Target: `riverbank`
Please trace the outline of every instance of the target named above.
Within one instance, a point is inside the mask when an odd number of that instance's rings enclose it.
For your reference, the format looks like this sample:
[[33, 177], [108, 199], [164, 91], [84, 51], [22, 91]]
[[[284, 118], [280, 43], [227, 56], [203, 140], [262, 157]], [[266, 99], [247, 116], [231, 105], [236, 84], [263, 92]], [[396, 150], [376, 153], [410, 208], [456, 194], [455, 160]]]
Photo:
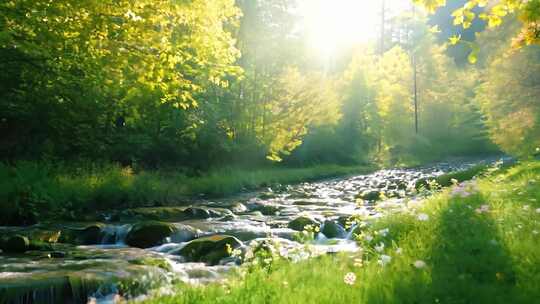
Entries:
[[221, 197], [246, 191], [283, 184], [290, 184], [370, 172], [374, 170], [376, 166], [351, 166], [323, 165], [306, 168], [287, 168], [277, 167], [254, 169], [227, 168], [213, 171], [196, 176], [190, 176], [179, 171], [168, 170], [164, 171], [142, 171], [135, 172], [130, 168], [117, 165], [76, 165], [64, 166], [32, 162], [20, 162], [13, 166], [0, 164], [0, 208], [5, 211], [0, 215], [0, 225], [26, 225], [36, 223], [38, 216], [41, 220], [63, 217], [80, 219], [79, 214], [87, 214], [102, 210], [129, 208], [145, 206], [181, 205], [197, 197]]
[[288, 263], [277, 257], [266, 267], [250, 267], [244, 278], [233, 279], [224, 284], [213, 284], [199, 287], [179, 286], [175, 294], [150, 300], [145, 303], [432, 303], [534, 303], [540, 296], [540, 255], [537, 250], [540, 239], [540, 161], [519, 164], [508, 170], [490, 172], [487, 177], [453, 186], [423, 201], [411, 201], [404, 207], [387, 204], [379, 207], [386, 215], [363, 228], [356, 238], [363, 251], [326, 256], [298, 263]]

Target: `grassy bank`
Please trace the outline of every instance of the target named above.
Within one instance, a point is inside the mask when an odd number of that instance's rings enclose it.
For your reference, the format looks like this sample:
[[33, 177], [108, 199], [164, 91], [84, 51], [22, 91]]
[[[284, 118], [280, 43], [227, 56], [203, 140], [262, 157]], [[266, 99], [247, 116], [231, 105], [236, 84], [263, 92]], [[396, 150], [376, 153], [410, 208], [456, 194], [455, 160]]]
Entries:
[[250, 170], [230, 168], [213, 171], [197, 176], [191, 176], [175, 171], [140, 171], [135, 173], [132, 169], [115, 165], [83, 165], [77, 166], [73, 165], [65, 166], [31, 162], [20, 162], [13, 166], [0, 164], [0, 207], [3, 211], [0, 217], [0, 225], [9, 223], [12, 218], [17, 224], [24, 220], [31, 222], [33, 217], [45, 217], [49, 214], [62, 214], [73, 211], [79, 212], [160, 204], [180, 203], [188, 198], [204, 194], [208, 196], [225, 196], [245, 190], [251, 190], [276, 184], [288, 184], [365, 172], [373, 169], [364, 167], [348, 167], [329, 165], [306, 168], [271, 168]]
[[520, 164], [503, 172], [493, 172], [488, 177], [449, 188], [421, 203], [412, 202], [404, 209], [386, 208], [387, 215], [373, 223], [357, 237], [364, 251], [357, 254], [345, 254], [323, 257], [295, 264], [277, 261], [271, 272], [260, 268], [242, 279], [234, 279], [225, 285], [211, 285], [203, 287], [180, 286], [177, 295], [150, 300], [146, 303], [385, 303], [537, 303], [540, 298], [540, 253], [538, 245], [540, 237], [540, 161]]

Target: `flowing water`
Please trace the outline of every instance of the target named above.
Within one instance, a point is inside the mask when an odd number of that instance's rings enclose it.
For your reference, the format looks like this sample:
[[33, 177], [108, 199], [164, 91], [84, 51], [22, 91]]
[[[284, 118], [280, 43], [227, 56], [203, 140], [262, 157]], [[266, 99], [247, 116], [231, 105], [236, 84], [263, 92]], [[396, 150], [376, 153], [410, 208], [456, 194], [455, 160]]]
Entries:
[[[32, 251], [17, 255], [4, 253], [0, 254], [0, 303], [105, 303], [113, 303], [120, 289], [131, 291], [124, 296], [133, 298], [159, 288], [163, 289], [179, 280], [190, 283], [198, 284], [222, 280], [239, 264], [237, 258], [225, 258], [215, 265], [187, 261], [178, 253], [188, 241], [201, 237], [215, 235], [231, 235], [242, 241], [244, 246], [252, 246], [255, 242], [270, 238], [279, 240], [283, 249], [291, 252], [306, 245], [296, 242], [298, 231], [289, 228], [289, 223], [299, 216], [306, 216], [320, 223], [320, 230], [332, 232], [318, 233], [310, 244], [312, 252], [319, 254], [330, 252], [353, 251], [358, 250], [353, 238], [354, 226], [348, 227], [346, 220], [352, 216], [359, 216], [368, 220], [382, 216], [381, 210], [404, 209], [409, 201], [417, 199], [417, 193], [414, 189], [418, 180], [437, 176], [449, 172], [463, 170], [482, 162], [494, 162], [495, 158], [481, 161], [461, 161], [440, 163], [435, 165], [411, 169], [387, 169], [368, 174], [289, 186], [282, 186], [219, 200], [201, 200], [192, 204], [201, 210], [211, 211], [203, 217], [193, 211], [194, 217], [180, 219], [160, 218], [160, 208], [127, 210], [119, 214], [108, 214], [105, 218], [109, 220], [101, 229], [100, 240], [91, 245], [79, 246], [58, 244], [50, 251]], [[164, 240], [161, 245], [145, 249], [132, 248], [126, 245], [126, 238], [135, 223], [141, 219], [146, 219], [149, 213], [155, 219], [174, 223], [176, 232]], [[370, 192], [384, 194], [381, 200], [358, 199], [361, 193], [368, 196]], [[166, 267], [147, 262], [165, 260]], [[20, 228], [0, 227], [0, 231], [12, 231]], [[298, 249], [297, 259], [307, 258]], [[42, 225], [33, 229], [45, 229]]]

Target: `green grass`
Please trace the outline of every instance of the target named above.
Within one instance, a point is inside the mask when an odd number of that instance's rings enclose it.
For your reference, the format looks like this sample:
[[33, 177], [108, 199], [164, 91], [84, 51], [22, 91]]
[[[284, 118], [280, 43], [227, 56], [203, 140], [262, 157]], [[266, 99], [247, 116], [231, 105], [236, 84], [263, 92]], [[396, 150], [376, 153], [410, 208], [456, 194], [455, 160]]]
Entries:
[[166, 171], [146, 171], [134, 172], [130, 169], [116, 165], [105, 165], [97, 166], [86, 164], [65, 166], [31, 162], [20, 162], [13, 166], [0, 164], [0, 207], [3, 211], [0, 215], [0, 225], [8, 223], [12, 220], [18, 222], [27, 217], [45, 217], [49, 214], [64, 214], [71, 211], [82, 212], [160, 204], [175, 204], [185, 202], [186, 199], [203, 194], [210, 196], [223, 196], [276, 184], [287, 184], [364, 172], [373, 169], [364, 167], [348, 167], [329, 165], [306, 168], [272, 168], [252, 170], [230, 168], [213, 171], [199, 176], [190, 176], [170, 170]]
[[[358, 237], [364, 249], [362, 254], [343, 254], [323, 257], [295, 264], [279, 262], [270, 274], [260, 269], [248, 275], [243, 279], [232, 279], [226, 284], [213, 284], [202, 287], [179, 286], [177, 295], [152, 299], [146, 303], [376, 303], [539, 303], [540, 295], [540, 196], [540, 162], [528, 162], [486, 177], [459, 191], [455, 188], [447, 189], [405, 212], [390, 214], [373, 223]], [[357, 279], [353, 286], [344, 283], [343, 278], [349, 272], [355, 272]], [[376, 263], [382, 254], [390, 256], [392, 260], [384, 267]], [[373, 247], [381, 242], [385, 244], [384, 253], [377, 252]], [[412, 265], [420, 259], [427, 265], [419, 269]], [[364, 266], [354, 266], [356, 258], [363, 258]], [[384, 236], [376, 231], [389, 228], [389, 234]], [[374, 235], [374, 240], [367, 242], [364, 235]], [[419, 220], [419, 215], [428, 215], [429, 220]]]

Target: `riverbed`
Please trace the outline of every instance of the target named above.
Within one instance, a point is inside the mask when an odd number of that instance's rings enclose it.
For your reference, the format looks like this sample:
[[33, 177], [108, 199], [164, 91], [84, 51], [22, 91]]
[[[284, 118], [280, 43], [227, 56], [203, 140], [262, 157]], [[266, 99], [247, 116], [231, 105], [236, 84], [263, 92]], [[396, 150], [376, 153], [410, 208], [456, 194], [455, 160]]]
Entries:
[[[0, 233], [33, 236], [40, 235], [40, 243], [24, 253], [1, 252], [0, 257], [0, 303], [113, 303], [118, 296], [139, 300], [151, 291], [166, 292], [169, 287], [179, 282], [202, 284], [224, 280], [242, 264], [242, 254], [266, 241], [278, 241], [290, 259], [294, 261], [321, 254], [359, 250], [354, 239], [359, 224], [350, 218], [361, 219], [364, 225], [390, 212], [398, 212], [414, 202], [422, 199], [422, 193], [417, 188], [418, 181], [433, 178], [449, 172], [465, 170], [481, 163], [494, 163], [496, 158], [447, 162], [409, 169], [386, 169], [367, 174], [294, 185], [278, 186], [222, 199], [193, 201], [190, 205], [141, 208], [104, 213], [101, 223], [41, 223], [32, 227], [0, 227]], [[172, 229], [163, 237], [135, 246], [133, 231], [143, 223], [157, 221], [165, 223]], [[227, 239], [240, 254], [223, 254], [212, 245]], [[187, 254], [185, 249], [196, 240], [205, 241], [204, 246]], [[306, 242], [302, 235], [306, 229], [313, 232], [313, 240]], [[203, 250], [219, 252], [199, 252]]]

